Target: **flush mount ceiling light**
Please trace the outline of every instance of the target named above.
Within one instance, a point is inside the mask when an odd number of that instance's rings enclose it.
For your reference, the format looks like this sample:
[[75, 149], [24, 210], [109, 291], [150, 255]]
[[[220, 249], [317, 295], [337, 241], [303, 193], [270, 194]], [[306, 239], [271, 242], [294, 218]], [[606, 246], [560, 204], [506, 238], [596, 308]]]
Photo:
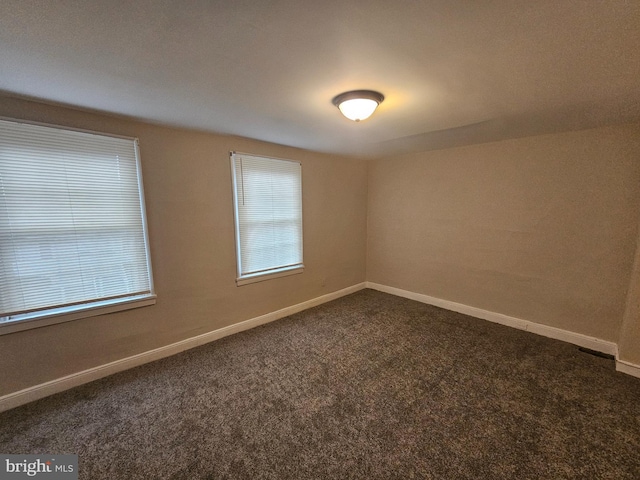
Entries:
[[379, 92], [368, 90], [356, 90], [342, 93], [333, 98], [332, 103], [339, 108], [342, 114], [349, 119], [358, 122], [367, 118], [372, 115], [380, 103], [384, 100], [384, 96]]

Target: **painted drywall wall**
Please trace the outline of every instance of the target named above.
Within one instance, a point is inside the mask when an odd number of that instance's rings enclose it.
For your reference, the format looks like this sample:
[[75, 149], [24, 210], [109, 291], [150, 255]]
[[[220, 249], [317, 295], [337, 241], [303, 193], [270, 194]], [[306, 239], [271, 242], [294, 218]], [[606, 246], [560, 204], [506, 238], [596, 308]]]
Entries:
[[[7, 97], [0, 97], [0, 116], [50, 123], [139, 138], [154, 278], [158, 298], [156, 305], [114, 314], [95, 317], [0, 336], [0, 396], [67, 375], [166, 345], [324, 295], [365, 281], [366, 255], [366, 162], [354, 159], [314, 153], [241, 138], [167, 128], [110, 116], [89, 113]], [[236, 268], [230, 167], [228, 154], [232, 150], [298, 160], [303, 164], [304, 273], [239, 287], [235, 285]]]
[[628, 289], [626, 306], [619, 338], [619, 360], [638, 366], [640, 366], [640, 231], [639, 229], [634, 264]]
[[618, 343], [635, 249], [640, 207], [640, 124], [621, 126], [526, 138], [446, 150], [428, 152], [372, 161], [369, 167], [368, 248], [367, 277], [369, 281], [471, 306]]

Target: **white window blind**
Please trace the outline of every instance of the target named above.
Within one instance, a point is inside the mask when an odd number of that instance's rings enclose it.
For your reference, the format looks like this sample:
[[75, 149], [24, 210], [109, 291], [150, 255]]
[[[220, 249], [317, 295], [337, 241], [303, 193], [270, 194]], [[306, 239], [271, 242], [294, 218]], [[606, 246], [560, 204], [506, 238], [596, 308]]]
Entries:
[[0, 120], [0, 323], [32, 319], [153, 297], [152, 283], [138, 153], [137, 140]]
[[301, 272], [303, 267], [302, 189], [300, 162], [296, 162], [236, 153], [231, 153], [231, 159], [234, 188], [234, 197], [238, 266], [238, 284], [248, 283], [257, 278], [264, 279], [264, 275], [281, 275]]

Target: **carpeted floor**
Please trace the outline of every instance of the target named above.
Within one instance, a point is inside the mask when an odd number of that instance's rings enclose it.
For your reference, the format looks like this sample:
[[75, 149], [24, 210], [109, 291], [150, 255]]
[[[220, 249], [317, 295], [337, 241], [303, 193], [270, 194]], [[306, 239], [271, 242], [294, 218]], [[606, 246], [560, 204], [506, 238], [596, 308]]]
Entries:
[[287, 318], [0, 414], [0, 453], [78, 453], [81, 479], [412, 479], [640, 479], [640, 379], [615, 372], [613, 361], [581, 352], [575, 346], [371, 290], [365, 290]]

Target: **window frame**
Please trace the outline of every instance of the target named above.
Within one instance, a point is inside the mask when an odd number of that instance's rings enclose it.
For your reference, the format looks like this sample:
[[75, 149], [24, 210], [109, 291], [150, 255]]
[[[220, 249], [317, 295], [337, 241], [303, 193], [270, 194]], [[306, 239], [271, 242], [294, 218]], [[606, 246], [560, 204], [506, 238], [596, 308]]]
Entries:
[[108, 133], [85, 129], [8, 117], [0, 116], [0, 120], [20, 124], [44, 127], [66, 131], [84, 133], [92, 135], [128, 140], [132, 142], [135, 153], [136, 180], [137, 184], [143, 237], [145, 246], [146, 264], [149, 280], [149, 293], [133, 294], [104, 300], [96, 299], [81, 303], [76, 305], [56, 306], [45, 308], [32, 312], [17, 315], [18, 319], [0, 322], [0, 336], [16, 332], [102, 315], [133, 309], [156, 304], [157, 297], [154, 286], [144, 190], [138, 138], [129, 136]]
[[[268, 156], [231, 151], [229, 153], [232, 187], [232, 199], [234, 214], [234, 224], [236, 259], [236, 285], [240, 286], [302, 273], [304, 272], [304, 258], [303, 197], [302, 192], [303, 188], [302, 163], [299, 161]], [[292, 265], [285, 265], [265, 271], [243, 274], [242, 271], [242, 250], [240, 230], [240, 221], [238, 205], [238, 181], [236, 173], [236, 156], [243, 156], [281, 162], [290, 162], [300, 165], [299, 177], [300, 197], [300, 263]]]

